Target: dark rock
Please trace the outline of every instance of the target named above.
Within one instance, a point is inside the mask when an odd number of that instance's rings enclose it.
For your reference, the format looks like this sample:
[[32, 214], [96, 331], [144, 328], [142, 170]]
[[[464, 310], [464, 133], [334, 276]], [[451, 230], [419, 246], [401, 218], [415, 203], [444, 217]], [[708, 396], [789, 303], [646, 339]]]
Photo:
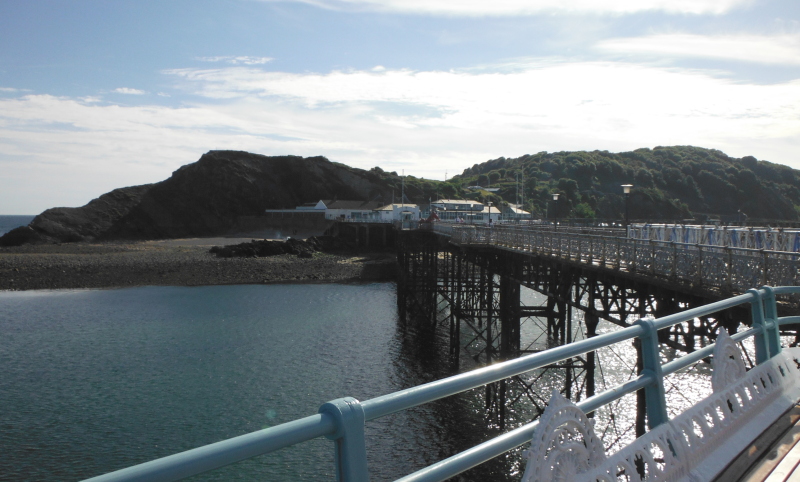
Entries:
[[99, 237], [106, 239], [165, 238], [204, 236], [222, 234], [233, 228], [240, 217], [259, 216], [268, 208], [293, 208], [304, 203], [326, 198], [353, 199], [372, 199], [378, 196], [390, 196], [391, 190], [387, 185], [368, 180], [364, 171], [333, 163], [322, 157], [305, 158], [294, 156], [268, 157], [243, 152], [225, 151], [213, 151], [206, 154], [197, 162], [180, 168], [168, 179], [153, 186], [136, 206]]
[[323, 157], [278, 156], [270, 157], [236, 151], [209, 151], [197, 161], [176, 170], [169, 179], [153, 184], [116, 189], [78, 208], [54, 208], [46, 210], [34, 219], [29, 227], [40, 236], [28, 232], [24, 235], [7, 233], [0, 243], [68, 242], [93, 239], [104, 240], [124, 239], [133, 240], [211, 236], [225, 234], [236, 227], [239, 219], [261, 216], [265, 209], [289, 208], [323, 199], [391, 199], [392, 188], [383, 180], [362, 170], [331, 162]]
[[219, 257], [227, 258], [234, 257], [265, 257], [284, 254], [292, 254], [302, 258], [312, 258], [314, 252], [318, 251], [313, 244], [300, 240], [290, 238], [285, 241], [255, 240], [248, 243], [241, 243], [236, 245], [218, 246], [212, 247], [209, 252], [215, 254]]
[[24, 244], [41, 244], [54, 242], [54, 239], [48, 236], [42, 234], [34, 229], [30, 226], [23, 226], [14, 229], [8, 232], [0, 238], [0, 246], [10, 247], [13, 246], [20, 246]]

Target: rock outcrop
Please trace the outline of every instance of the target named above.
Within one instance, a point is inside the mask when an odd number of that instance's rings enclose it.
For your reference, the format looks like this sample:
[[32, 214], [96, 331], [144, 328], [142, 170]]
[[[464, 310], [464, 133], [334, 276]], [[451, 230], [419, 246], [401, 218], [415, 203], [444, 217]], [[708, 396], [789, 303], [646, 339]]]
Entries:
[[34, 219], [29, 226], [11, 231], [0, 239], [0, 245], [8, 246], [29, 243], [124, 239], [136, 240], [210, 236], [224, 234], [235, 228], [240, 217], [260, 216], [266, 209], [293, 208], [304, 203], [327, 199], [380, 200], [391, 199], [391, 186], [373, 173], [332, 162], [323, 157], [278, 156], [271, 157], [236, 151], [209, 151], [196, 162], [179, 168], [170, 178], [158, 183], [117, 189], [101, 196], [80, 208], [50, 208]]
[[306, 240], [299, 240], [294, 238], [290, 238], [285, 241], [269, 240], [253, 240], [249, 242], [234, 245], [216, 246], [212, 247], [209, 252], [217, 255], [217, 257], [229, 258], [234, 257], [266, 257], [287, 254], [291, 254], [303, 258], [309, 258], [313, 257], [313, 253], [318, 252], [323, 250], [323, 244], [317, 237], [313, 237]]

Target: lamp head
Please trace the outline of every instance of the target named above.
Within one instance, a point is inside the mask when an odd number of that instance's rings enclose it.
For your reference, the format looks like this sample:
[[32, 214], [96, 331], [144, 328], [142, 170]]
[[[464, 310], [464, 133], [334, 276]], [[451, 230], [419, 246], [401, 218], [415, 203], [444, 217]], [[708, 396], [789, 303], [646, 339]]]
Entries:
[[630, 194], [631, 190], [633, 186], [632, 184], [624, 184], [620, 186], [623, 188], [624, 194]]
[[558, 201], [559, 195], [561, 194], [557, 193], [553, 193], [553, 199], [554, 201]]

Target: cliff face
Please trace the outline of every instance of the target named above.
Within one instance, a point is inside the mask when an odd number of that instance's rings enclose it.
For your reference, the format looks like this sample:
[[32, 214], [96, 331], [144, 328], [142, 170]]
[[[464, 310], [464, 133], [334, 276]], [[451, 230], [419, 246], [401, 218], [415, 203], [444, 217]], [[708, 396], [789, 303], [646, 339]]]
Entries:
[[384, 181], [361, 170], [333, 163], [322, 157], [305, 158], [294, 156], [270, 157], [235, 151], [210, 151], [194, 163], [181, 167], [167, 180], [154, 184], [117, 189], [101, 196], [81, 208], [55, 208], [47, 210], [35, 218], [30, 226], [9, 232], [0, 240], [0, 244], [18, 244], [22, 242], [61, 241], [65, 242], [92, 239], [152, 239], [203, 236], [222, 234], [235, 227], [239, 216], [258, 216], [266, 209], [293, 208], [300, 204], [326, 199], [380, 200], [391, 199], [391, 189]]

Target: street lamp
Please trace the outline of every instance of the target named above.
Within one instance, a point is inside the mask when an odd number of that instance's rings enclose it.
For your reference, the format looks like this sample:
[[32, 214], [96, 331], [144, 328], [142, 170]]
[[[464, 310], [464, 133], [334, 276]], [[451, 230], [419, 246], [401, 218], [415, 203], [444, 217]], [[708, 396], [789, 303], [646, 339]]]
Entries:
[[632, 184], [624, 184], [620, 186], [624, 189], [623, 190], [625, 198], [625, 224], [626, 236], [627, 236], [629, 221], [629, 205], [630, 193], [633, 186]]
[[554, 229], [557, 229], [558, 219], [558, 205], [559, 193], [553, 193], [554, 209]]

